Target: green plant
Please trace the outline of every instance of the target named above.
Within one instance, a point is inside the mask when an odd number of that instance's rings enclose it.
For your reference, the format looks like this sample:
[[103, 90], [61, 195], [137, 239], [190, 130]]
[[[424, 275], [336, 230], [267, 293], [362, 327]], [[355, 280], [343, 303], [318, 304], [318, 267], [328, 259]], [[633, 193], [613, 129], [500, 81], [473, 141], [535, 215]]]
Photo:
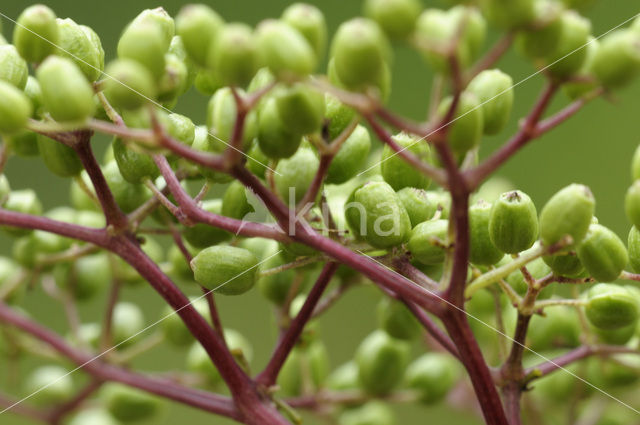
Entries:
[[[633, 156], [625, 210], [632, 226], [626, 243], [594, 217], [595, 199], [588, 186], [573, 183], [556, 192], [539, 210], [531, 197], [490, 176], [524, 146], [573, 117], [592, 100], [624, 87], [640, 73], [640, 20], [595, 38], [590, 21], [571, 8], [583, 2], [550, 0], [458, 1], [450, 9], [423, 9], [418, 0], [366, 0], [363, 15], [341, 23], [330, 41], [322, 10], [299, 2], [255, 26], [227, 22], [207, 5], [186, 5], [174, 19], [162, 8], [144, 10], [124, 28], [108, 64], [99, 34], [40, 5], [29, 7], [19, 16], [11, 44], [0, 41], [0, 229], [13, 238], [10, 257], [0, 257], [0, 357], [9, 361], [28, 355], [44, 360], [22, 384], [24, 399], [14, 402], [0, 393], [0, 406], [52, 425], [114, 425], [158, 418], [163, 398], [251, 425], [299, 423], [299, 410], [310, 410], [342, 425], [392, 425], [395, 419], [389, 403], [449, 403], [472, 390], [488, 425], [518, 425], [533, 420], [531, 412], [544, 411], [552, 424], [561, 416], [594, 415], [588, 401], [638, 384], [640, 289], [617, 281], [639, 282], [640, 257], [640, 147]], [[376, 286], [383, 296], [378, 308], [378, 328], [365, 337], [349, 362], [333, 369], [318, 319], [348, 290]], [[255, 373], [252, 346], [241, 333], [224, 327], [216, 304], [239, 298], [255, 287], [274, 309], [280, 338], [262, 371]], [[399, 43], [417, 51], [436, 73], [428, 118], [420, 123], [398, 115], [385, 106], [392, 87], [393, 56]], [[506, 130], [515, 107], [514, 78], [494, 66], [515, 42], [517, 53], [534, 63], [546, 85], [510, 140], [481, 159], [478, 151], [485, 135], [497, 136]], [[22, 188], [3, 167], [15, 156], [39, 157], [53, 176], [71, 178], [70, 204], [45, 211], [36, 191]], [[136, 358], [164, 342], [186, 355], [174, 376], [138, 372]], [[27, 289], [41, 292], [63, 306], [70, 330], [58, 336], [23, 299]], [[192, 85], [210, 97], [203, 124], [171, 111]], [[146, 290], [145, 282], [167, 302], [156, 321], [147, 323], [142, 307], [122, 294], [130, 287]], [[600, 423], [631, 423], [616, 411], [618, 397], [630, 406], [638, 399], [630, 390], [602, 405]], [[78, 306], [100, 295], [108, 299], [103, 317], [79, 320]], [[112, 136], [103, 159], [95, 158], [94, 132]], [[552, 114], [546, 111], [561, 90], [572, 100]], [[487, 50], [484, 41], [500, 31], [496, 44]], [[89, 377], [80, 389], [74, 371]], [[327, 72], [318, 71], [329, 49]], [[428, 350], [414, 357], [419, 341]]]

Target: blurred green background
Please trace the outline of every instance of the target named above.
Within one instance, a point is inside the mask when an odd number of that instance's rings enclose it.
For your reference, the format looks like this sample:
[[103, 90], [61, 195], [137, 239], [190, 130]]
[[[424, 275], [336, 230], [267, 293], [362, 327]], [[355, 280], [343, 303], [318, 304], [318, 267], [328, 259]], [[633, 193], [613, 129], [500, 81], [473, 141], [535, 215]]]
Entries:
[[[540, 207], [553, 192], [573, 181], [590, 185], [597, 199], [597, 214], [600, 221], [613, 229], [625, 240], [629, 225], [622, 209], [623, 197], [629, 182], [629, 158], [640, 140], [640, 83], [606, 101], [598, 99], [572, 120], [529, 146], [498, 172], [529, 194]], [[50, 0], [46, 2], [61, 17], [68, 17], [94, 28], [101, 37], [108, 59], [114, 57], [117, 40], [122, 29], [142, 8], [162, 6], [174, 15], [186, 1], [109, 0], [105, 1]], [[349, 359], [358, 343], [375, 325], [375, 305], [377, 293], [368, 289], [349, 292], [322, 320], [322, 335], [329, 348], [332, 364], [336, 366]], [[240, 298], [219, 298], [221, 313], [226, 326], [240, 330], [253, 342], [255, 354], [253, 366], [257, 370], [266, 363], [275, 340], [271, 307], [253, 292]], [[393, 68], [393, 88], [390, 105], [393, 110], [416, 119], [424, 118], [432, 75], [417, 54], [402, 46], [398, 46]], [[7, 172], [14, 189], [36, 188], [46, 208], [66, 204], [68, 195], [68, 181], [52, 176], [38, 160], [13, 159], [8, 165]], [[268, 17], [277, 17], [290, 2], [278, 0], [226, 0], [211, 4], [228, 21], [242, 21], [253, 25]], [[601, 1], [585, 12], [593, 21], [593, 33], [597, 37], [640, 11], [636, 1]], [[423, 407], [403, 406], [398, 410], [399, 424], [429, 423], [470, 424], [478, 423], [473, 416], [442, 407]], [[502, 135], [484, 140], [482, 148], [483, 156], [495, 149], [515, 130], [518, 118], [525, 114], [535, 100], [543, 81], [540, 75], [520, 83], [515, 89], [516, 105], [511, 125]], [[65, 329], [63, 311], [38, 290], [33, 290], [27, 298], [24, 305], [36, 318], [61, 331]], [[362, 2], [354, 0], [313, 0], [326, 14], [331, 33], [344, 20], [359, 14]], [[161, 346], [135, 364], [143, 371], [157, 371], [183, 367], [183, 353]], [[171, 406], [162, 420], [152, 421], [157, 425], [178, 423], [223, 425], [229, 422], [184, 407]], [[151, 289], [144, 286], [125, 290], [124, 297], [135, 301], [145, 309], [147, 322], [151, 323], [159, 317], [162, 302]], [[180, 100], [176, 110], [202, 123], [207, 99], [192, 90]], [[531, 64], [512, 52], [498, 64], [518, 82], [535, 72]], [[14, 20], [29, 3], [18, 0], [0, 2], [0, 12]], [[96, 300], [81, 307], [81, 316], [89, 318], [102, 308], [104, 300]], [[0, 416], [0, 423], [18, 425], [31, 423], [9, 414]], [[14, 24], [3, 18], [4, 35], [9, 39]], [[9, 240], [1, 237], [0, 252], [4, 254], [10, 250]], [[26, 373], [34, 365], [29, 361], [21, 361], [19, 373]], [[552, 107], [557, 109], [567, 104], [567, 99], [560, 95]], [[96, 149], [104, 149], [107, 139], [99, 136], [96, 141]], [[2, 382], [6, 382], [7, 366], [0, 367]], [[6, 388], [13, 394], [22, 395], [21, 388]], [[424, 1], [425, 6], [440, 5], [433, 1]], [[80, 382], [82, 373], [78, 371], [76, 378]]]

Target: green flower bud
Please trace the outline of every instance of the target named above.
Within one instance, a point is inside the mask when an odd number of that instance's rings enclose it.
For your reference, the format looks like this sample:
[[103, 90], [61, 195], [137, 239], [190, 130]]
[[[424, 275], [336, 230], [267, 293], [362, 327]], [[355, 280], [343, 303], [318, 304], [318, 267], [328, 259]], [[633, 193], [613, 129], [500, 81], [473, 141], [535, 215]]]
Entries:
[[290, 132], [300, 134], [308, 134], [317, 132], [322, 125], [325, 111], [325, 100], [323, 94], [301, 83], [297, 83], [278, 92], [276, 96], [276, 103], [279, 116], [283, 124]]
[[384, 297], [378, 305], [377, 312], [379, 326], [392, 337], [401, 340], [411, 340], [416, 338], [422, 333], [422, 327], [418, 321], [405, 305], [398, 301], [392, 300]]
[[630, 262], [632, 269], [636, 272], [640, 272], [640, 231], [633, 225], [628, 236], [628, 254]]
[[359, 381], [363, 390], [372, 395], [382, 395], [390, 393], [401, 381], [405, 372], [409, 358], [410, 346], [405, 342], [393, 339], [383, 331], [377, 330], [372, 333], [364, 339], [356, 351], [355, 358], [359, 372]]
[[491, 24], [495, 25], [501, 28], [508, 29], [520, 28], [533, 22], [536, 16], [535, 9], [536, 0], [511, 0], [507, 1], [499, 0], [480, 0], [480, 6], [483, 14]]
[[519, 33], [516, 39], [517, 46], [525, 56], [534, 59], [544, 58], [557, 49], [562, 35], [563, 27], [562, 14], [564, 10], [562, 6], [557, 2], [549, 0], [535, 1], [535, 21], [530, 27]]
[[38, 4], [25, 9], [18, 18], [13, 35], [13, 42], [21, 56], [27, 61], [33, 63], [41, 63], [46, 57], [54, 52], [59, 41], [59, 31], [55, 14], [51, 9], [46, 6]]
[[394, 415], [392, 409], [382, 402], [378, 401], [370, 401], [363, 405], [352, 409], [346, 410], [338, 417], [338, 425], [393, 425], [395, 421]]
[[82, 301], [91, 299], [96, 294], [108, 288], [112, 279], [111, 261], [106, 254], [96, 254], [78, 258], [74, 263], [60, 263], [55, 266], [53, 270], [53, 275], [58, 286], [69, 290], [75, 299]]
[[78, 175], [83, 168], [81, 161], [74, 150], [70, 147], [43, 135], [38, 134], [37, 139], [38, 151], [40, 152], [42, 159], [49, 170], [56, 175], [62, 177], [72, 177]]
[[87, 227], [98, 228], [104, 228], [106, 225], [106, 221], [104, 215], [95, 211], [90, 211], [87, 210], [83, 211], [79, 211], [76, 217], [75, 224]]
[[93, 89], [76, 65], [69, 59], [52, 56], [43, 62], [37, 70], [36, 75], [41, 87], [43, 103], [46, 109], [56, 121], [83, 121], [94, 114], [96, 106], [93, 100]]
[[599, 224], [592, 224], [582, 242], [577, 249], [578, 257], [591, 276], [597, 280], [603, 282], [610, 282], [618, 278], [628, 261], [628, 256], [626, 248], [624, 244], [614, 232]]
[[367, 160], [371, 145], [371, 140], [368, 130], [363, 125], [357, 125], [352, 133], [342, 144], [338, 152], [334, 157], [328, 169], [325, 182], [331, 184], [339, 184], [344, 183], [354, 177], [358, 171], [363, 168]]
[[456, 384], [460, 374], [458, 363], [451, 357], [442, 353], [428, 353], [423, 355], [410, 364], [407, 370], [406, 377], [407, 387], [418, 392], [421, 403], [431, 404], [442, 400]]
[[251, 28], [244, 24], [227, 24], [222, 29], [214, 44], [210, 48], [207, 65], [211, 69], [216, 73], [217, 80], [224, 86], [238, 86], [242, 87], [246, 86], [255, 74], [259, 66], [259, 55], [258, 44]]
[[327, 27], [324, 15], [321, 10], [311, 4], [301, 3], [294, 3], [286, 8], [282, 15], [281, 20], [297, 30], [301, 34], [305, 37], [307, 41], [314, 51], [317, 59], [322, 57], [326, 48], [327, 38]]
[[94, 425], [119, 425], [119, 422], [115, 419], [107, 412], [99, 408], [88, 408], [90, 409], [83, 410], [74, 415], [68, 425], [85, 425], [89, 424]]
[[631, 223], [640, 228], [640, 180], [636, 180], [627, 191], [625, 199], [625, 210], [627, 217]]
[[132, 184], [128, 182], [123, 178], [115, 161], [112, 161], [103, 168], [103, 173], [117, 203], [123, 212], [127, 213], [131, 212], [143, 204], [147, 200], [153, 195], [148, 188], [141, 184]]
[[258, 145], [260, 149], [267, 157], [275, 159], [291, 157], [298, 149], [302, 140], [301, 135], [289, 131], [280, 119], [277, 104], [275, 99], [270, 96], [263, 105], [258, 114]]
[[436, 220], [426, 221], [419, 224], [412, 230], [407, 246], [414, 259], [425, 265], [433, 265], [443, 263], [445, 256], [445, 250], [441, 244], [447, 244], [448, 234], [448, 221], [440, 219]]
[[166, 124], [167, 130], [174, 138], [187, 145], [192, 145], [195, 138], [195, 126], [192, 120], [186, 116], [174, 113], [172, 113], [167, 116], [168, 119]]
[[223, 196], [222, 203], [221, 213], [225, 216], [241, 220], [248, 214], [255, 211], [252, 205], [248, 202], [246, 190], [243, 184], [238, 181], [233, 181], [228, 187]]
[[176, 18], [176, 28], [177, 32], [183, 40], [184, 46], [189, 56], [195, 63], [201, 67], [207, 66], [207, 58], [224, 24], [223, 19], [213, 10], [209, 6], [202, 4], [191, 4], [183, 7], [180, 11]]
[[112, 335], [113, 343], [121, 348], [129, 346], [135, 342], [140, 335], [138, 334], [145, 328], [145, 322], [143, 314], [140, 308], [135, 304], [127, 302], [118, 302], [114, 308], [112, 322]]
[[32, 394], [31, 401], [37, 405], [42, 406], [52, 406], [61, 403], [70, 398], [73, 394], [73, 383], [68, 370], [57, 366], [42, 366], [32, 371], [25, 381], [25, 389], [27, 394]]
[[269, 159], [262, 151], [259, 146], [258, 139], [254, 139], [250, 148], [247, 154], [247, 159], [246, 166], [249, 171], [254, 174], [261, 179], [264, 179], [267, 170], [267, 166]]
[[119, 59], [110, 63], [107, 68], [105, 74], [109, 76], [104, 81], [104, 92], [112, 106], [118, 109], [133, 110], [138, 109], [150, 100], [154, 99], [157, 93], [153, 75], [141, 64], [136, 61], [128, 59]]
[[[212, 386], [221, 382], [221, 376], [211, 360], [208, 353], [204, 349], [201, 344], [195, 342], [188, 352], [186, 361], [188, 370], [203, 376], [208, 382]], [[252, 356], [252, 348], [249, 342], [239, 333], [231, 329], [224, 329], [225, 340], [228, 347], [234, 355], [246, 362], [251, 360]]]
[[364, 4], [364, 15], [376, 22], [389, 37], [396, 38], [405, 38], [411, 34], [415, 26], [418, 17], [423, 7], [418, 0], [367, 0]]
[[[202, 223], [200, 223], [184, 229], [183, 234], [184, 238], [193, 246], [197, 248], [205, 248], [230, 239], [231, 234], [225, 230]], [[221, 214], [222, 208], [222, 200], [218, 199], [204, 201], [201, 206], [202, 209], [210, 213], [217, 214]]]
[[[448, 127], [447, 136], [448, 142], [452, 150], [458, 155], [463, 155], [468, 151], [476, 147], [479, 143], [483, 133], [484, 123], [483, 110], [478, 98], [473, 94], [469, 92], [463, 92], [450, 123], [447, 123]], [[438, 109], [439, 115], [444, 118], [452, 105], [453, 98], [450, 96], [443, 100]]]
[[574, 253], [560, 253], [552, 256], [547, 256], [543, 257], [544, 262], [549, 266], [554, 273], [559, 276], [574, 277], [578, 277], [583, 274], [585, 269], [577, 255]]
[[20, 56], [14, 46], [10, 45], [2, 45], [0, 48], [0, 80], [10, 84], [21, 90], [25, 89], [28, 79], [28, 68], [27, 64]]
[[591, 34], [591, 24], [589, 20], [581, 16], [576, 11], [564, 11], [561, 17], [562, 25], [562, 30], [556, 48], [546, 58], [547, 62], [552, 64], [547, 70], [553, 76], [561, 79], [569, 77], [581, 69], [587, 57], [587, 51], [584, 47], [588, 41]]
[[157, 415], [162, 405], [159, 398], [136, 388], [129, 387], [119, 383], [108, 383], [106, 387], [102, 389], [100, 396], [104, 402], [107, 409], [116, 419], [125, 422], [139, 421], [149, 419]]
[[427, 192], [421, 189], [406, 187], [397, 192], [399, 198], [408, 213], [411, 223], [412, 228], [421, 223], [432, 218], [434, 216], [438, 206], [430, 199]]
[[282, 21], [272, 20], [266, 20], [259, 25], [256, 31], [256, 37], [258, 48], [262, 57], [262, 60], [274, 75], [278, 78], [297, 77], [301, 77], [309, 75], [314, 70], [317, 60], [314, 50], [305, 37], [298, 30]]
[[509, 254], [515, 254], [529, 249], [534, 243], [538, 236], [538, 220], [535, 205], [529, 196], [520, 191], [513, 191], [502, 194], [492, 207], [489, 225], [489, 232], [491, 240], [496, 247], [502, 251]]
[[348, 126], [355, 117], [356, 115], [355, 110], [352, 108], [347, 106], [341, 102], [335, 97], [329, 94], [325, 94], [325, 118], [328, 122], [327, 127], [329, 139], [333, 140], [339, 136]]
[[9, 196], [11, 191], [8, 179], [7, 178], [4, 174], [0, 174], [0, 207], [4, 205], [7, 200]]
[[388, 184], [383, 182], [369, 182], [354, 191], [344, 207], [348, 222], [353, 231], [371, 245], [378, 248], [388, 248], [399, 245], [406, 241], [409, 236], [411, 229], [410, 219], [398, 196]]
[[139, 152], [130, 147], [121, 139], [116, 136], [112, 143], [115, 160], [121, 175], [127, 182], [135, 184], [140, 184], [149, 179], [153, 180], [159, 175], [159, 171], [150, 155]]
[[[290, 289], [295, 279], [295, 270], [286, 270], [279, 273], [269, 275], [261, 277], [258, 282], [258, 289], [263, 296], [275, 304], [280, 305], [284, 303], [289, 295]], [[265, 257], [264, 262], [259, 265], [262, 271], [281, 266], [287, 263], [284, 252], [277, 253], [278, 249], [276, 243], [272, 248], [267, 250]]]
[[481, 106], [483, 121], [483, 134], [492, 135], [499, 133], [507, 125], [512, 109], [514, 96], [513, 89], [513, 80], [509, 75], [499, 70], [495, 69], [493, 70], [486, 70], [477, 75], [470, 83], [467, 90], [476, 96]]
[[[496, 206], [492, 207], [492, 205], [481, 200], [469, 208], [470, 246], [470, 262], [477, 265], [491, 265], [495, 264], [503, 258], [504, 252], [497, 248], [493, 241], [492, 235], [491, 218], [493, 218], [493, 211]], [[535, 206], [534, 208], [534, 217], [537, 231], [537, 218], [535, 215]], [[505, 229], [501, 228], [499, 232], [502, 238]], [[505, 212], [507, 217], [513, 214], [513, 211]]]
[[156, 81], [159, 81], [165, 73], [165, 54], [168, 48], [168, 43], [165, 44], [164, 35], [160, 27], [144, 20], [143, 22], [134, 22], [127, 27], [118, 41], [117, 52], [119, 58], [133, 60], [138, 62], [145, 67], [153, 76]]
[[29, 76], [26, 85], [24, 89], [24, 94], [28, 97], [31, 102], [33, 109], [32, 117], [38, 117], [41, 115], [42, 103], [42, 91], [39, 83], [37, 79], [33, 76]]
[[633, 181], [640, 179], [640, 145], [639, 145], [634, 152], [632, 159], [631, 166], [631, 177]]
[[0, 81], [0, 133], [10, 135], [15, 134], [26, 126], [28, 120], [32, 113], [32, 105], [28, 98], [19, 90], [13, 86], [3, 81]]
[[[38, 215], [42, 214], [42, 205], [35, 192], [31, 189], [26, 189], [22, 190], [13, 190], [9, 195], [4, 204], [4, 209], [11, 211], [27, 214]], [[33, 230], [10, 227], [2, 227], [3, 230], [12, 235], [17, 236], [21, 236], [29, 234]]]
[[[208, 104], [207, 115], [207, 124], [209, 131], [215, 138], [209, 140], [214, 151], [221, 152], [226, 149], [231, 141], [237, 117], [237, 106], [232, 92], [230, 88], [222, 88], [213, 95]], [[247, 151], [256, 135], [258, 126], [256, 112], [250, 112], [245, 119], [243, 135], [243, 149]], [[244, 95], [244, 92], [240, 92], [239, 95]]]
[[[384, 145], [380, 161], [380, 170], [383, 178], [396, 191], [406, 187], [413, 187], [421, 189], [427, 189], [431, 182], [430, 178], [418, 170], [408, 163], [390, 147], [386, 144]], [[420, 159], [424, 162], [430, 161], [430, 149], [427, 141], [418, 139], [416, 136], [412, 136], [405, 133], [399, 133], [392, 138], [401, 148], [406, 150]]]
[[22, 236], [16, 240], [13, 244], [11, 252], [13, 258], [21, 267], [28, 269], [32, 269], [36, 267], [38, 254], [35, 239], [28, 236]]
[[213, 246], [203, 250], [192, 260], [191, 265], [194, 272], [194, 277], [197, 282], [209, 290], [213, 290], [224, 295], [239, 295], [245, 293], [254, 286], [256, 279], [258, 260], [251, 252], [245, 249], [228, 246]]
[[153, 9], [145, 9], [132, 21], [131, 26], [142, 25], [148, 25], [146, 24], [154, 25], [159, 29], [162, 39], [165, 51], [169, 48], [171, 41], [175, 34], [175, 24], [173, 19], [161, 6]]
[[612, 284], [606, 284], [602, 283], [594, 286], [588, 291], [585, 310], [587, 317], [592, 325], [603, 330], [613, 330], [626, 326], [638, 320], [638, 301], [630, 291], [624, 287]]
[[275, 171], [274, 180], [276, 189], [281, 198], [286, 201], [288, 205], [294, 203], [296, 204], [302, 200], [312, 183], [319, 167], [319, 161], [316, 155], [311, 149], [301, 148], [290, 158], [279, 161]]
[[559, 347], [568, 348], [573, 348], [578, 347], [581, 343], [581, 336], [582, 330], [579, 318], [574, 308], [561, 306], [555, 306], [545, 310], [545, 317], [536, 315], [532, 317], [527, 336], [528, 341], [527, 346], [536, 351], [541, 351]]
[[[516, 270], [507, 277], [506, 281], [519, 295], [523, 296], [527, 293], [529, 286], [524, 276], [520, 270]], [[552, 271], [549, 267], [541, 258], [537, 258], [526, 265], [527, 270], [534, 279], [540, 279], [548, 275]], [[551, 297], [555, 290], [555, 286], [549, 285], [544, 288], [540, 293], [538, 297], [540, 299], [546, 299]]]
[[326, 383], [326, 388], [337, 391], [344, 390], [357, 390], [359, 386], [358, 379], [358, 367], [354, 361], [348, 361], [335, 369], [328, 377]]
[[[327, 376], [329, 371], [329, 362], [327, 350], [321, 342], [316, 341], [307, 347], [302, 346], [298, 346], [294, 348], [287, 358], [283, 366], [277, 382], [284, 394], [292, 396], [303, 394], [307, 390], [316, 390], [322, 387], [323, 383]], [[304, 380], [308, 376], [308, 383]]]
[[195, 76], [194, 85], [197, 91], [204, 95], [211, 96], [218, 90], [223, 87], [219, 80], [218, 82], [217, 76], [213, 72], [206, 69], [200, 69]]
[[58, 19], [57, 23], [59, 30], [59, 42], [56, 53], [58, 56], [65, 57], [73, 61], [90, 82], [96, 81], [101, 75], [104, 65], [104, 53], [98, 36], [88, 27], [82, 27], [68, 17], [67, 19]]
[[[5, 135], [5, 140], [12, 153], [22, 157], [34, 157], [39, 155], [39, 152], [37, 142], [37, 133], [27, 130], [23, 130], [10, 135]], [[12, 107], [15, 108], [15, 103]]]
[[446, 11], [435, 9], [427, 9], [419, 16], [416, 26], [416, 35], [419, 41], [427, 45], [423, 50], [423, 55], [427, 61], [437, 72], [444, 73], [449, 72], [449, 61], [443, 51], [447, 49], [457, 35], [458, 29], [462, 24], [462, 33], [458, 42], [457, 57], [460, 65], [464, 68], [470, 67], [481, 52], [486, 36], [486, 22], [477, 10], [462, 6], [458, 6]]
[[[599, 376], [596, 383], [606, 388], [627, 387], [635, 383], [639, 380], [637, 369], [640, 365], [637, 356], [632, 353], [620, 353], [612, 356], [606, 359], [605, 358], [599, 359], [594, 367], [597, 367], [597, 372]], [[628, 419], [622, 423], [628, 423], [634, 419]]]
[[383, 75], [386, 64], [390, 57], [390, 47], [384, 34], [375, 22], [362, 18], [354, 18], [340, 25], [333, 39], [331, 51], [337, 76], [342, 84], [350, 90], [360, 90], [369, 86], [377, 86]]
[[566, 82], [562, 87], [563, 91], [571, 100], [575, 100], [593, 91], [598, 87], [598, 83], [595, 78], [592, 71], [593, 67], [593, 62], [600, 45], [600, 41], [591, 36], [585, 50], [586, 48], [586, 58], [581, 68], [575, 75], [574, 81]]
[[189, 72], [186, 64], [174, 54], [169, 53], [165, 55], [165, 72], [159, 82], [158, 91], [158, 100], [162, 102], [169, 103], [174, 102], [178, 97], [186, 92], [188, 88], [188, 82]]
[[599, 341], [605, 344], [624, 345], [628, 343], [634, 336], [636, 332], [637, 326], [637, 322], [633, 322], [626, 326], [617, 329], [611, 330], [605, 330], [601, 329], [591, 326], [591, 330], [597, 337]]
[[[192, 144], [192, 148], [200, 151], [212, 153], [213, 152], [219, 153], [224, 150], [225, 144], [211, 136], [206, 126], [198, 126], [195, 130], [194, 140]], [[198, 166], [197, 168], [202, 176], [211, 182], [220, 183], [228, 183], [233, 180], [232, 177], [225, 173], [214, 171], [208, 167]]]
[[595, 200], [589, 188], [583, 185], [577, 184], [571, 184], [553, 195], [545, 205], [542, 210], [540, 216], [540, 235], [542, 242], [546, 245], [550, 245], [559, 241], [567, 235], [571, 236], [574, 244], [580, 243], [585, 236], [591, 223], [595, 207]]
[[640, 73], [640, 38], [637, 32], [623, 29], [614, 31], [608, 34], [601, 39], [600, 45], [593, 59], [592, 72], [600, 83], [607, 88], [619, 88], [627, 84]]

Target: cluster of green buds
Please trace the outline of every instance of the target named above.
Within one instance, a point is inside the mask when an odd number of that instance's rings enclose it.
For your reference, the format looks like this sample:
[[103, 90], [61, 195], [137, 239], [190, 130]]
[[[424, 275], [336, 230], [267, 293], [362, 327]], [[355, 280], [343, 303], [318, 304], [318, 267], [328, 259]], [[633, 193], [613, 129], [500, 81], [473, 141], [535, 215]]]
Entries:
[[[420, 0], [364, 0], [363, 15], [341, 23], [331, 37], [322, 10], [310, 4], [292, 3], [276, 18], [250, 25], [227, 21], [207, 4], [186, 4], [173, 18], [164, 8], [145, 9], [124, 27], [115, 46], [105, 52], [97, 32], [40, 4], [26, 8], [17, 19], [11, 43], [0, 36], [0, 230], [12, 240], [0, 262], [0, 356], [12, 360], [24, 353], [45, 358], [22, 383], [35, 412], [71, 414], [69, 425], [116, 425], [161, 420], [164, 396], [256, 425], [251, 408], [264, 407], [257, 419], [280, 413], [298, 422], [297, 407], [310, 408], [340, 425], [391, 425], [398, 423], [388, 402], [453, 403], [469, 390], [463, 379], [465, 366], [479, 392], [474, 368], [482, 366], [490, 388], [516, 386], [518, 393], [535, 380], [534, 399], [543, 406], [556, 406], [579, 389], [572, 376], [539, 372], [535, 353], [507, 355], [504, 335], [515, 335], [517, 344], [548, 357], [585, 345], [593, 357], [568, 367], [607, 392], [638, 382], [640, 290], [619, 281], [639, 280], [640, 242], [640, 148], [635, 152], [625, 210], [632, 225], [627, 244], [595, 218], [595, 199], [588, 186], [570, 183], [541, 204], [503, 180], [486, 177], [523, 145], [571, 116], [592, 98], [629, 85], [640, 73], [640, 19], [595, 39], [590, 21], [582, 13], [586, 0], [457, 0], [449, 9], [424, 8]], [[375, 283], [384, 289], [377, 308], [377, 326], [353, 348], [353, 359], [335, 367], [317, 318], [352, 286], [363, 293]], [[35, 320], [24, 295], [31, 289], [63, 305], [71, 328], [67, 336], [54, 339], [56, 350], [81, 360], [87, 351], [98, 354], [105, 371], [85, 393], [76, 394], [79, 382], [69, 362], [11, 328], [5, 308], [19, 313], [18, 324]], [[415, 124], [388, 111], [396, 46], [413, 48], [436, 75], [428, 120]], [[482, 164], [478, 152], [484, 138], [503, 134], [514, 120], [514, 78], [494, 65], [512, 41], [516, 51], [547, 79], [547, 92], [521, 125], [515, 139]], [[216, 305], [248, 300], [253, 287], [275, 311], [280, 340], [268, 367], [255, 378], [254, 346], [242, 332], [221, 325]], [[69, 205], [50, 208], [38, 195], [3, 173], [5, 162], [38, 157], [54, 178], [69, 182]], [[141, 384], [127, 367], [161, 342], [181, 353], [176, 378], [153, 377]], [[207, 98], [200, 123], [173, 111], [192, 87]], [[149, 289], [146, 280], [171, 304], [154, 315], [158, 328], [149, 327], [147, 307], [135, 294]], [[575, 103], [543, 122], [544, 110], [559, 88]], [[96, 160], [90, 140], [95, 131], [111, 136], [104, 154]], [[93, 310], [99, 300], [108, 303], [105, 319], [80, 320], [78, 310]], [[494, 28], [506, 33], [503, 42], [484, 56]], [[601, 424], [624, 424], [624, 414], [605, 411]], [[469, 313], [471, 324], [450, 318]], [[209, 392], [230, 390], [234, 400]], [[492, 376], [487, 364], [503, 364]], [[67, 418], [45, 416], [51, 424]]]

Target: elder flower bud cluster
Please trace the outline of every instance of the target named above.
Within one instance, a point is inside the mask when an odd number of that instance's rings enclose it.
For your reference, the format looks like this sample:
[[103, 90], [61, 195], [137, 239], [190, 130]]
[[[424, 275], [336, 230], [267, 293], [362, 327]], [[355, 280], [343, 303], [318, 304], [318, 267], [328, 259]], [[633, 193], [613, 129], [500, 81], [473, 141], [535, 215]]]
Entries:
[[[254, 26], [228, 21], [207, 4], [187, 4], [173, 17], [161, 7], [141, 11], [123, 28], [116, 46], [104, 46], [97, 32], [40, 4], [27, 7], [16, 20], [11, 39], [0, 38], [0, 229], [11, 242], [0, 262], [0, 363], [13, 370], [17, 358], [30, 357], [36, 366], [0, 391], [0, 417], [19, 413], [44, 424], [95, 425], [160, 423], [169, 400], [250, 425], [300, 423], [302, 410], [339, 425], [396, 425], [394, 404], [447, 405], [449, 409], [469, 410], [490, 425], [545, 423], [635, 424], [640, 362], [640, 147], [631, 161], [632, 181], [623, 206], [632, 226], [626, 242], [596, 218], [596, 201], [588, 186], [564, 181], [544, 204], [492, 174], [524, 146], [573, 117], [593, 99], [626, 88], [640, 73], [640, 18], [598, 37], [584, 13], [588, 0], [497, 0], [453, 1], [450, 8], [425, 7], [420, 0], [364, 0], [361, 16], [342, 22], [331, 35], [321, 8], [298, 2]], [[348, 291], [361, 292], [375, 287], [380, 297], [376, 323], [345, 364], [333, 364], [318, 318]], [[416, 51], [435, 74], [427, 120], [419, 123], [397, 115], [385, 105], [391, 93], [395, 51], [400, 44]], [[274, 308], [277, 337], [274, 347], [257, 346], [226, 323], [217, 306], [255, 290]], [[70, 197], [64, 206], [44, 208], [38, 193], [4, 172], [5, 163], [23, 158], [42, 161], [53, 179], [68, 179]], [[516, 99], [514, 78], [495, 65], [512, 47], [520, 60], [528, 62], [546, 84], [527, 116], [512, 117]], [[38, 292], [64, 307], [69, 331], [56, 334], [27, 299]], [[193, 88], [209, 99], [202, 123], [174, 111], [184, 94]], [[136, 362], [161, 343], [173, 349], [170, 369], [144, 373]], [[133, 287], [160, 295], [167, 305], [151, 317], [128, 292]], [[487, 135], [509, 140], [481, 159], [478, 150]], [[112, 136], [104, 155], [97, 155], [96, 132]], [[546, 109], [562, 91], [565, 105], [553, 115]], [[91, 302], [105, 305], [89, 317], [78, 312]], [[266, 365], [253, 361], [257, 351], [272, 353]], [[255, 321], [271, 321], [259, 312], [243, 311]], [[518, 119], [517, 133], [506, 139], [505, 129]], [[488, 46], [489, 32], [500, 34], [494, 46]]]

